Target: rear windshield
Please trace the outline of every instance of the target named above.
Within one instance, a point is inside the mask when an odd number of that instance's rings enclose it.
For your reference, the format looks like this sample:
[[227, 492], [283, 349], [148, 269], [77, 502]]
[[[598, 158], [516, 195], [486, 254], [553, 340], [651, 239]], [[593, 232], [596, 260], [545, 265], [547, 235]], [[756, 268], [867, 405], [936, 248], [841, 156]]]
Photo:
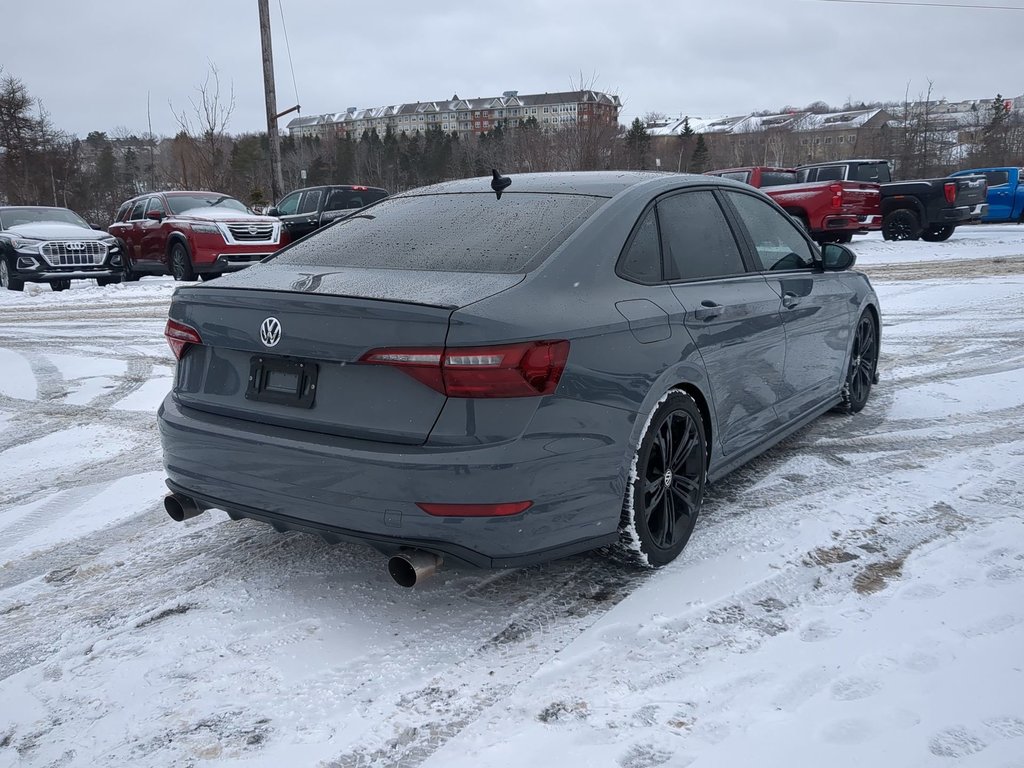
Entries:
[[889, 167], [887, 163], [860, 163], [852, 166], [850, 172], [850, 180], [864, 182], [887, 183], [891, 181]]
[[374, 268], [487, 273], [519, 273], [528, 271], [549, 255], [607, 200], [601, 197], [559, 194], [505, 193], [499, 201], [493, 193], [423, 195], [389, 198], [360, 213], [341, 220], [281, 252], [275, 259], [276, 263], [307, 266]]
[[785, 185], [797, 183], [797, 176], [796, 172], [773, 171], [763, 171], [761, 175], [761, 187], [767, 187]]

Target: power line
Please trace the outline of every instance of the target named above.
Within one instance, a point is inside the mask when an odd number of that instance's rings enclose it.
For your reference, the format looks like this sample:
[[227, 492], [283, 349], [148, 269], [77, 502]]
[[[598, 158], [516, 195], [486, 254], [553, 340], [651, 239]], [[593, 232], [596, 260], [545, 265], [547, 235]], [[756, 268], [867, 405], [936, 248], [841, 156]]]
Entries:
[[293, 89], [297, 106], [300, 102], [297, 91], [297, 86], [290, 48], [289, 40], [284, 15], [282, 0], [278, 0], [281, 17], [281, 21], [285, 39], [286, 47], [286, 51], [289, 61], [289, 65], [293, 82]]
[[893, 6], [904, 6], [961, 9], [994, 10], [1024, 11], [1024, 6], [986, 5], [973, 5], [961, 3], [950, 3], [920, 2], [909, 0], [811, 0], [818, 2], [874, 5]]

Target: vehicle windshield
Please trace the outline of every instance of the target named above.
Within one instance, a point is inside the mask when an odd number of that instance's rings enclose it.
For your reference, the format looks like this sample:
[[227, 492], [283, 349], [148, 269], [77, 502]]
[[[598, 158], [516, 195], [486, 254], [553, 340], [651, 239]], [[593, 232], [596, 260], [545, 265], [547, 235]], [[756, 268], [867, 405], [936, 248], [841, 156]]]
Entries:
[[7, 208], [0, 211], [0, 228], [5, 229], [20, 225], [40, 223], [58, 223], [69, 224], [89, 229], [89, 224], [79, 216], [70, 210], [64, 208], [40, 207], [26, 207], [24, 208]]
[[763, 171], [761, 175], [761, 187], [767, 187], [793, 184], [797, 183], [797, 173], [794, 171]]
[[237, 200], [229, 196], [212, 193], [207, 194], [178, 194], [166, 196], [167, 202], [172, 214], [179, 215], [188, 210], [201, 209], [209, 207], [245, 212], [249, 212], [247, 207]]
[[387, 199], [322, 230], [274, 257], [277, 263], [301, 266], [343, 267], [512, 274], [529, 271], [547, 257], [607, 200], [603, 198], [571, 194], [507, 193], [499, 200], [491, 193], [420, 195]]

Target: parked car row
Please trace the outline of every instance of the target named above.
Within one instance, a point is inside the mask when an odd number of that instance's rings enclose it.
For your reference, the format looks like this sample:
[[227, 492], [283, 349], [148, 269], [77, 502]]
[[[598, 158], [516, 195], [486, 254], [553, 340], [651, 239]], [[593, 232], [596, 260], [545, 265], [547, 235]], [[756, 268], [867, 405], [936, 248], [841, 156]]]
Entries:
[[253, 264], [315, 230], [389, 195], [385, 189], [355, 185], [331, 185], [295, 190], [264, 215], [256, 214], [232, 196], [206, 191], [153, 192], [137, 196], [121, 204], [107, 232], [65, 208], [38, 206], [0, 207], [0, 287], [20, 292], [26, 282], [49, 283], [54, 291], [66, 290], [73, 279], [96, 279], [100, 286], [136, 280], [145, 275], [171, 275], [177, 280], [209, 280]]
[[[948, 239], [959, 224], [987, 221], [990, 202], [986, 202], [986, 187], [990, 182], [985, 172], [963, 171], [946, 178], [892, 182], [889, 161], [874, 159], [855, 159], [842, 161], [802, 165], [792, 169], [749, 167], [709, 171], [710, 175], [734, 179], [762, 189], [802, 224], [817, 242], [849, 242], [854, 233], [880, 230], [885, 240], [925, 240], [935, 242]], [[1018, 169], [989, 169], [996, 172]]]

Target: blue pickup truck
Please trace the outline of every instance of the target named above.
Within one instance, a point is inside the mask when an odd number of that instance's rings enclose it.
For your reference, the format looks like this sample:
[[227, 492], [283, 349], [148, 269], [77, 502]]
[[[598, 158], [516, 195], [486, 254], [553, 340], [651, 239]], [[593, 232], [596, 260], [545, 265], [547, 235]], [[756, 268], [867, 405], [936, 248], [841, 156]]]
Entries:
[[1024, 169], [1013, 167], [995, 167], [964, 170], [951, 174], [953, 176], [986, 176], [988, 187], [987, 198], [988, 212], [981, 220], [985, 222], [1015, 222], [1024, 224]]

